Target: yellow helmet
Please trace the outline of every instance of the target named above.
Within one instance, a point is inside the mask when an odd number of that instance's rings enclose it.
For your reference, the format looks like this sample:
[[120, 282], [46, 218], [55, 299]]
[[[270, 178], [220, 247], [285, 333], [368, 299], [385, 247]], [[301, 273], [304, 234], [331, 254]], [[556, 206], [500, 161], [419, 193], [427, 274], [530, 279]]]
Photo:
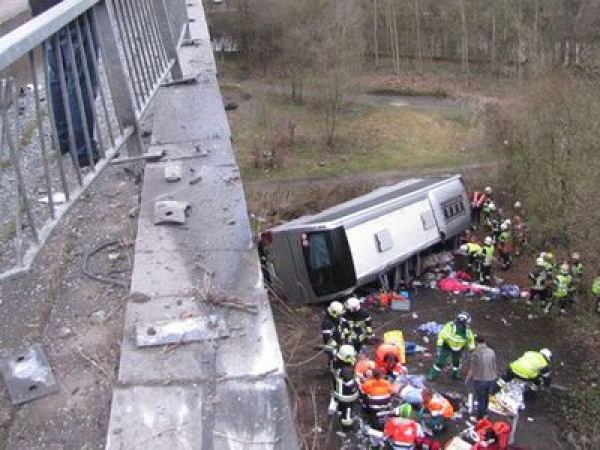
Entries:
[[545, 260], [549, 262], [553, 262], [554, 260], [554, 255], [550, 252], [546, 252], [544, 256]]

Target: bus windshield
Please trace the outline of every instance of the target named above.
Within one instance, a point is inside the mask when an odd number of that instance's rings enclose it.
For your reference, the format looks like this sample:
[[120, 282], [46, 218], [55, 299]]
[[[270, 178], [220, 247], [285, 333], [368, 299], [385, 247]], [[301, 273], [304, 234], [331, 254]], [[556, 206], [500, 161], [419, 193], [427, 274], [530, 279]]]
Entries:
[[336, 229], [305, 233], [302, 237], [303, 254], [309, 278], [315, 295], [320, 296], [333, 294], [353, 287], [356, 283], [356, 277], [353, 262], [343, 226]]

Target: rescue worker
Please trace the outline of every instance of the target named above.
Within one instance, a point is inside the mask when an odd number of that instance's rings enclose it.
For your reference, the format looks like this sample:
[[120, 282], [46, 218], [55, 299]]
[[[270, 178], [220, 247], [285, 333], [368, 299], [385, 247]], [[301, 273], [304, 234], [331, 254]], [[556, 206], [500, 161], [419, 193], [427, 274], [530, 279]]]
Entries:
[[543, 257], [543, 258], [545, 262], [545, 266], [546, 270], [549, 274], [553, 275], [556, 269], [555, 265], [555, 261], [553, 253], [549, 252], [543, 252], [539, 255]]
[[471, 224], [474, 230], [481, 224], [481, 215], [483, 207], [487, 200], [487, 196], [485, 192], [479, 191], [474, 191], [471, 195]]
[[362, 308], [359, 299], [353, 296], [347, 299], [345, 303], [345, 312], [343, 316], [341, 328], [341, 337], [344, 342], [353, 346], [357, 353], [360, 353], [364, 345], [370, 342], [373, 338], [372, 320], [370, 315], [366, 310]]
[[483, 215], [485, 224], [490, 230], [492, 227], [492, 218], [497, 219], [496, 205], [493, 201], [489, 201], [487, 202], [486, 202], [483, 208]]
[[513, 208], [515, 215], [522, 214], [522, 203], [518, 200], [514, 202]]
[[580, 260], [580, 256], [578, 252], [574, 252], [571, 256], [570, 267], [571, 271], [571, 275], [573, 279], [574, 290], [580, 292], [581, 286], [584, 269], [583, 263]]
[[[340, 346], [334, 358], [330, 362], [330, 370], [332, 378], [332, 385], [334, 390], [337, 384], [337, 380], [341, 377], [341, 372], [346, 368], [353, 369], [356, 359], [356, 353], [354, 347], [351, 345], [345, 344]], [[337, 409], [337, 401], [334, 395], [332, 395], [328, 410], [328, 414], [334, 414]]]
[[465, 244], [461, 245], [460, 250], [468, 255], [468, 265], [467, 267], [470, 275], [472, 275], [476, 279], [481, 279], [481, 272], [483, 260], [483, 250], [482, 246], [474, 242], [470, 242]]
[[442, 329], [438, 335], [437, 340], [437, 359], [428, 374], [428, 379], [432, 381], [436, 379], [450, 355], [452, 359], [452, 379], [459, 379], [459, 372], [462, 353], [466, 347], [470, 351], [475, 349], [474, 335], [470, 327], [471, 317], [467, 312], [460, 312], [453, 321], [448, 322]]
[[538, 351], [528, 351], [516, 360], [510, 363], [506, 373], [501, 379], [498, 384], [501, 386], [506, 382], [516, 378], [524, 381], [532, 383], [538, 387], [543, 381], [545, 387], [550, 386], [551, 380], [551, 375], [549, 365], [552, 359], [552, 354], [549, 349], [544, 348]]
[[573, 284], [569, 266], [567, 263], [563, 263], [558, 274], [557, 273], [552, 282], [553, 286], [552, 301], [547, 304], [544, 310], [546, 314], [550, 313], [552, 305], [554, 302], [558, 303], [561, 314], [565, 314], [567, 305], [568, 303], [572, 302], [572, 297]]
[[361, 354], [358, 359], [354, 367], [354, 373], [358, 380], [361, 384], [368, 379], [372, 377], [373, 371], [376, 367], [374, 361], [370, 359], [365, 355]]
[[483, 256], [483, 260], [481, 266], [481, 274], [480, 281], [483, 283], [487, 283], [491, 281], [491, 273], [492, 265], [494, 257], [494, 242], [491, 236], [487, 236], [484, 241], [484, 244], [482, 248]]
[[492, 202], [493, 200], [493, 191], [491, 187], [492, 186], [487, 186], [484, 188], [484, 192], [486, 196], [486, 203]]
[[501, 231], [498, 237], [497, 242], [501, 267], [503, 270], [507, 270], [511, 264], [512, 240], [512, 234], [509, 227], [509, 223], [506, 221], [502, 223], [500, 229]]
[[322, 335], [325, 352], [326, 352], [330, 359], [334, 357], [337, 352], [339, 347], [341, 344], [341, 322], [344, 312], [344, 306], [339, 301], [333, 301], [327, 308], [322, 323]]
[[402, 358], [401, 351], [398, 345], [394, 342], [383, 342], [376, 348], [375, 355], [375, 364], [376, 368], [380, 369], [384, 375], [386, 377], [391, 381], [396, 381], [399, 377], [403, 375]]
[[355, 421], [354, 416], [354, 408], [359, 396], [359, 387], [352, 368], [346, 366], [341, 369], [335, 379], [334, 388], [332, 392], [332, 397], [336, 400], [337, 406], [337, 412], [339, 415], [342, 432], [348, 431], [352, 429]]
[[394, 410], [395, 416], [388, 419], [385, 424], [383, 432], [384, 432], [386, 449], [395, 450], [406, 450], [421, 449], [421, 443], [425, 436], [422, 427], [417, 422], [412, 419], [412, 406], [409, 404], [403, 404]]
[[373, 376], [361, 385], [361, 391], [363, 395], [363, 401], [368, 422], [376, 429], [381, 430], [391, 412], [391, 403], [393, 391], [391, 383], [385, 379], [380, 369], [373, 369]]
[[594, 279], [594, 280], [591, 286], [591, 292], [594, 297], [596, 301], [596, 312], [600, 314], [600, 276], [599, 276]]
[[518, 257], [521, 255], [527, 243], [527, 226], [521, 215], [516, 215], [513, 220], [514, 244], [514, 248], [515, 256]]
[[530, 289], [530, 295], [527, 303], [531, 305], [534, 300], [538, 299], [542, 308], [546, 306], [549, 294], [549, 283], [551, 279], [550, 275], [546, 270], [545, 260], [541, 257], [537, 257], [533, 271], [529, 273], [529, 277], [532, 281], [532, 285]]
[[425, 389], [422, 394], [423, 406], [419, 414], [424, 419], [429, 416], [424, 422], [426, 427], [434, 433], [439, 433], [444, 431], [446, 427], [446, 422], [454, 417], [455, 410], [449, 400], [439, 393], [429, 389]]

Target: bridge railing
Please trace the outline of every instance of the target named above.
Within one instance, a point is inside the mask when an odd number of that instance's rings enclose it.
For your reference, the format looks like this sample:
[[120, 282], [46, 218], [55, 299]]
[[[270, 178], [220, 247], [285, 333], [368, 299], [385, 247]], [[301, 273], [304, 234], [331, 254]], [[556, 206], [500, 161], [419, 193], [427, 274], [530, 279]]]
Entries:
[[27, 272], [39, 251], [65, 214], [112, 158], [126, 151], [128, 157], [140, 156], [143, 152], [138, 123], [159, 87], [169, 76], [172, 81], [182, 77], [176, 50], [187, 30], [186, 0], [65, 0], [54, 7], [0, 38], [0, 280]]

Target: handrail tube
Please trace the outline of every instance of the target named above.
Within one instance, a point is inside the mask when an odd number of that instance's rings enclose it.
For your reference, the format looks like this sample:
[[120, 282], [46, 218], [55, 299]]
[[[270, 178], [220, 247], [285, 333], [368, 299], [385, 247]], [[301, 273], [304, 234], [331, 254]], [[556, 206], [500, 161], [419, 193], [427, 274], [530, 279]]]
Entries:
[[15, 29], [0, 38], [0, 71], [5, 69], [23, 56], [28, 52], [34, 49], [50, 36], [66, 26], [75, 19], [103, 0], [65, 0], [60, 3]]

